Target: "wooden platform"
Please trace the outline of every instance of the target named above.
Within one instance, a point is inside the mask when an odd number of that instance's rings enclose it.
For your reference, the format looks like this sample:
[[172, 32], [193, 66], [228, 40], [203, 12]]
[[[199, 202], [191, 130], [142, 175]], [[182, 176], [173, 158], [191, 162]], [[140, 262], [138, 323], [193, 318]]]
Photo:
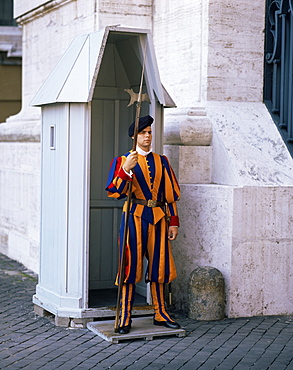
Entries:
[[182, 337], [186, 335], [185, 329], [171, 329], [160, 326], [153, 325], [153, 318], [147, 317], [143, 317], [139, 318], [132, 318], [132, 327], [129, 333], [124, 335], [116, 333], [114, 333], [114, 320], [104, 321], [99, 321], [91, 322], [87, 324], [87, 328], [105, 340], [112, 343], [119, 343], [120, 341], [138, 339], [153, 340], [154, 337], [169, 336], [175, 336]]

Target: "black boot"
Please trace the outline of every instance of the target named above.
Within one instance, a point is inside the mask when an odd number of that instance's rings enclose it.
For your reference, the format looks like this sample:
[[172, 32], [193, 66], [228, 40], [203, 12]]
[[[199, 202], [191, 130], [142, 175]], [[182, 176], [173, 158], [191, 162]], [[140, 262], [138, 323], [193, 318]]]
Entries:
[[153, 323], [158, 326], [162, 326], [173, 329], [179, 329], [180, 325], [174, 321], [173, 321], [169, 315], [166, 310], [165, 304], [164, 289], [164, 284], [162, 283], [151, 282], [151, 289], [152, 299], [154, 307], [154, 312], [155, 314]]
[[174, 329], [179, 329], [181, 328], [180, 324], [176, 323], [178, 322], [172, 321], [158, 321], [154, 319], [153, 321], [154, 325], [161, 326], [163, 326], [167, 328]]
[[120, 327], [119, 325], [118, 329], [118, 333], [121, 334], [127, 334], [129, 333], [131, 328], [131, 324], [132, 320], [129, 321], [131, 322], [127, 325], [123, 326]]

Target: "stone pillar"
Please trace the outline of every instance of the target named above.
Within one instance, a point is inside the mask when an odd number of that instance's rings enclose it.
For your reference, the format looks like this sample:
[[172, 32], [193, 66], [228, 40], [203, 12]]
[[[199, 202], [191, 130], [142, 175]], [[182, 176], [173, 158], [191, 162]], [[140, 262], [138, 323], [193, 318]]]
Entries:
[[213, 134], [212, 125], [203, 106], [196, 108], [185, 108], [173, 110], [172, 112], [165, 113], [166, 118], [164, 130], [164, 152], [170, 160], [178, 180], [180, 184], [207, 184], [211, 183], [212, 151], [211, 143]]
[[196, 268], [191, 274], [188, 286], [188, 314], [189, 318], [197, 320], [204, 320], [208, 321], [213, 320], [220, 320], [224, 318], [224, 279], [222, 273], [216, 268], [207, 266]]
[[[190, 273], [195, 267], [195, 262], [198, 256], [190, 259], [189, 256], [194, 254], [194, 247], [190, 245], [189, 240], [193, 240], [194, 235], [197, 239], [198, 225], [194, 223], [198, 216], [199, 208], [198, 206], [201, 202], [201, 198], [198, 198], [197, 187], [203, 184], [211, 184], [212, 172], [212, 157], [213, 149], [212, 145], [213, 132], [213, 128], [204, 106], [197, 106], [195, 107], [183, 107], [169, 110], [165, 109], [164, 142], [164, 153], [168, 157], [179, 182], [181, 190], [180, 202], [178, 202], [178, 210], [181, 223], [177, 240], [173, 242], [173, 252], [177, 270], [180, 273], [172, 285], [174, 301], [176, 307], [185, 311], [188, 311], [187, 289]], [[190, 230], [194, 233], [190, 239]], [[185, 238], [188, 233], [189, 237]]]

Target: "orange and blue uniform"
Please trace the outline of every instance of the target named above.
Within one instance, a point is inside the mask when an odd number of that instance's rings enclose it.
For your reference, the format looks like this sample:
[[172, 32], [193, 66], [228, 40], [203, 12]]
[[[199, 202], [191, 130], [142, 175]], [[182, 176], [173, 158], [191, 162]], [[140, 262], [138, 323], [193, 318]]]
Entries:
[[[180, 193], [180, 189], [176, 178], [166, 156], [159, 155], [152, 152], [146, 156], [139, 154], [137, 165], [133, 168], [134, 174], [132, 178], [126, 174], [122, 167], [130, 151], [125, 156], [113, 158], [110, 168], [109, 176], [106, 189], [109, 197], [119, 199], [127, 197], [128, 185], [128, 180], [133, 181], [132, 189], [133, 189], [132, 197], [137, 199], [146, 200], [153, 200], [166, 204], [166, 210], [162, 206], [154, 207], [149, 207], [145, 205], [135, 203], [131, 204], [128, 227], [129, 231], [126, 246], [126, 271], [125, 282], [132, 283], [137, 283], [142, 279], [143, 267], [143, 257], [146, 255], [148, 262], [147, 280], [162, 283], [168, 283], [176, 278], [176, 271], [167, 230], [166, 215], [166, 211], [170, 219], [169, 226], [179, 226], [179, 221], [176, 203], [179, 199]], [[125, 217], [122, 217], [120, 232], [120, 240], [122, 241]]]
[[[151, 291], [155, 306], [156, 320], [171, 320], [167, 313], [165, 315], [165, 309], [159, 313], [161, 305], [158, 301], [158, 309], [156, 314], [156, 302], [163, 294], [162, 288], [164, 283], [169, 283], [176, 278], [176, 270], [172, 253], [171, 244], [168, 238], [168, 226], [179, 226], [179, 221], [176, 204], [180, 196], [180, 189], [175, 175], [166, 156], [151, 152], [146, 155], [138, 154], [138, 161], [133, 170], [134, 174], [130, 177], [122, 167], [131, 151], [122, 156], [114, 158], [111, 163], [106, 189], [109, 197], [120, 199], [126, 198], [128, 194], [128, 183], [132, 180], [132, 196], [134, 200], [130, 207], [126, 248], [126, 264], [122, 297], [125, 301], [124, 312], [125, 321], [119, 325], [128, 325], [136, 283], [142, 280], [143, 274], [143, 259], [145, 255], [149, 263], [146, 274], [146, 280], [152, 282]], [[120, 233], [120, 240], [122, 245], [125, 217], [125, 207], [124, 205]], [[139, 200], [158, 202], [158, 206], [150, 206], [143, 204], [139, 204]], [[168, 222], [165, 215], [168, 214]]]

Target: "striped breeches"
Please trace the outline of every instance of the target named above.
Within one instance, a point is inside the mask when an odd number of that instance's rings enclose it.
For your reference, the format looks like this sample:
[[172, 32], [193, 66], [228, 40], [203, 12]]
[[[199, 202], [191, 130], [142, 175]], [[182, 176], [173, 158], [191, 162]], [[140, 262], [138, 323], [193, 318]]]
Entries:
[[[145, 256], [148, 261], [148, 265], [146, 275], [146, 280], [148, 281], [160, 283], [168, 283], [176, 278], [176, 270], [172, 253], [170, 241], [168, 239], [168, 233], [166, 220], [163, 218], [154, 225], [141, 218], [130, 214], [129, 216], [126, 249], [126, 260], [125, 277], [124, 282], [134, 284], [142, 280], [143, 274], [143, 260]], [[125, 217], [125, 213], [123, 213], [120, 231], [120, 256], [121, 254]]]

